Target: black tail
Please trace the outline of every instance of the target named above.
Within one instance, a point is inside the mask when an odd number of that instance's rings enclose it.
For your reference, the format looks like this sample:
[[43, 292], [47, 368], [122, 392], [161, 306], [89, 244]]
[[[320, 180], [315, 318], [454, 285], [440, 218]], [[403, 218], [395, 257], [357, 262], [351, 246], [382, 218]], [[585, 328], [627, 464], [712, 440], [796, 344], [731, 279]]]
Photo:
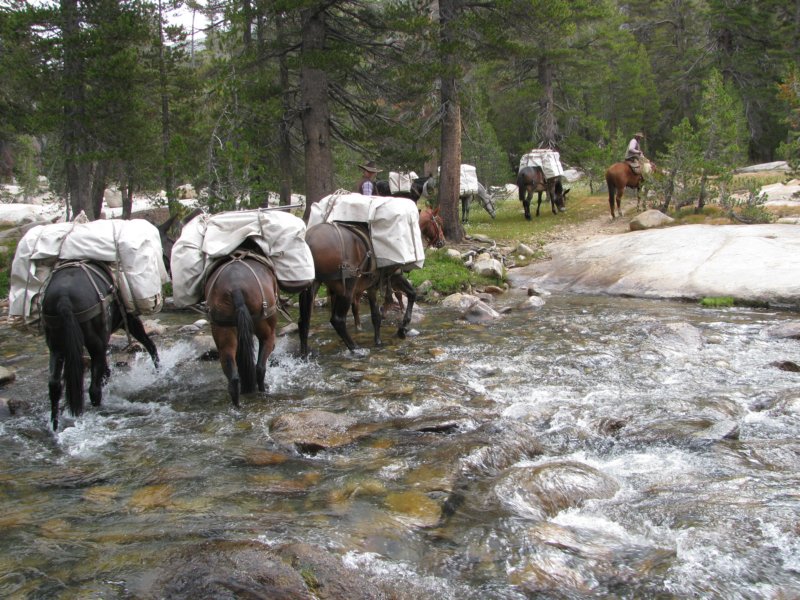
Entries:
[[240, 380], [240, 388], [243, 393], [250, 393], [256, 390], [256, 375], [254, 351], [254, 325], [249, 311], [246, 306], [241, 290], [233, 290], [232, 297], [236, 314], [237, 328], [237, 346], [236, 359]]
[[76, 417], [83, 413], [84, 369], [83, 353], [84, 339], [80, 325], [74, 315], [69, 297], [63, 297], [58, 300], [56, 309], [62, 323], [63, 333], [63, 344], [65, 359], [64, 367], [65, 397], [71, 414]]

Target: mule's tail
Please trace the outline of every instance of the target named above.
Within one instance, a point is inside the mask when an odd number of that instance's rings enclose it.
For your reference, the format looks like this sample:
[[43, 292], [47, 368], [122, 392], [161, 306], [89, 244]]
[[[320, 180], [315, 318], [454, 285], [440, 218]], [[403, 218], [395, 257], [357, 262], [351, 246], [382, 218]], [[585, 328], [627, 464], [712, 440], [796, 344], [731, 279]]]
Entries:
[[237, 344], [236, 361], [240, 379], [240, 388], [243, 393], [250, 393], [256, 390], [256, 375], [254, 351], [254, 326], [252, 318], [244, 300], [241, 290], [233, 290], [232, 297], [236, 314], [237, 330]]
[[83, 355], [84, 337], [79, 323], [73, 313], [71, 300], [67, 297], [61, 297], [57, 303], [56, 310], [61, 322], [63, 330], [63, 346], [65, 359], [64, 366], [65, 398], [71, 414], [76, 417], [82, 414], [83, 410], [84, 374], [84, 364]]

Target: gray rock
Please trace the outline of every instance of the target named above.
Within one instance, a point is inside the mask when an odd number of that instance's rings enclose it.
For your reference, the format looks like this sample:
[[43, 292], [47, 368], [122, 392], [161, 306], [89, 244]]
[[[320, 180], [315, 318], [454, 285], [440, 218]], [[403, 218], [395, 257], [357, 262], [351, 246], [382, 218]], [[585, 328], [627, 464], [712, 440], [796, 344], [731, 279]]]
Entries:
[[483, 258], [479, 257], [473, 264], [473, 270], [481, 276], [494, 277], [499, 279], [503, 277], [504, 271], [502, 262], [493, 258]]
[[467, 322], [475, 324], [484, 323], [496, 320], [502, 316], [490, 306], [481, 300], [478, 301], [470, 305], [463, 314], [463, 317]]
[[704, 297], [729, 296], [741, 301], [793, 306], [800, 306], [800, 231], [795, 225], [687, 225], [593, 238], [579, 244], [561, 242], [546, 247], [553, 260], [511, 270], [508, 278], [518, 287], [540, 286], [552, 290], [592, 294], [605, 294], [652, 298], [699, 299]]
[[537, 310], [545, 305], [545, 300], [539, 296], [533, 295], [527, 297], [524, 301], [516, 305], [515, 309], [522, 311]]
[[15, 370], [6, 367], [0, 366], [0, 385], [5, 385], [14, 381], [16, 377], [16, 373]]
[[643, 212], [633, 218], [629, 225], [630, 231], [636, 231], [657, 228], [673, 223], [676, 220], [655, 209], [651, 209]]
[[270, 427], [270, 434], [277, 443], [286, 446], [293, 446], [302, 451], [313, 452], [325, 449], [343, 446], [351, 443], [367, 432], [358, 432], [353, 429], [357, 422], [354, 418], [347, 415], [318, 410], [310, 410], [293, 413], [287, 413], [280, 415], [273, 420]]

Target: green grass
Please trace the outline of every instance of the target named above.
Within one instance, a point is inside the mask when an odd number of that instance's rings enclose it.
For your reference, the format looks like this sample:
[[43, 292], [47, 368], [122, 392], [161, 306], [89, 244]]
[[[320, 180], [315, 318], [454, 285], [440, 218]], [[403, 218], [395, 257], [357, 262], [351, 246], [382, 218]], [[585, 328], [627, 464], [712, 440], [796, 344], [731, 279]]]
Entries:
[[472, 205], [470, 213], [470, 223], [465, 226], [465, 232], [469, 235], [481, 234], [491, 238], [501, 245], [515, 244], [520, 242], [535, 248], [543, 242], [555, 228], [592, 219], [604, 214], [609, 216], [607, 195], [590, 195], [585, 187], [570, 183], [571, 190], [568, 196], [566, 212], [553, 215], [549, 203], [543, 198], [539, 217], [535, 217], [536, 203], [536, 193], [531, 204], [532, 221], [525, 221], [522, 204], [516, 197], [500, 201], [496, 205], [496, 218], [492, 219], [486, 211], [476, 204]]
[[448, 256], [445, 250], [435, 250], [427, 253], [424, 268], [414, 270], [407, 274], [408, 278], [416, 288], [429, 279], [433, 285], [433, 289], [441, 294], [450, 294], [467, 290], [476, 285], [502, 285], [502, 281], [493, 278], [479, 276], [467, 268], [460, 259]]
[[701, 301], [701, 306], [711, 308], [715, 308], [730, 307], [735, 305], [735, 301], [733, 297], [726, 296], [724, 297], [704, 297]]

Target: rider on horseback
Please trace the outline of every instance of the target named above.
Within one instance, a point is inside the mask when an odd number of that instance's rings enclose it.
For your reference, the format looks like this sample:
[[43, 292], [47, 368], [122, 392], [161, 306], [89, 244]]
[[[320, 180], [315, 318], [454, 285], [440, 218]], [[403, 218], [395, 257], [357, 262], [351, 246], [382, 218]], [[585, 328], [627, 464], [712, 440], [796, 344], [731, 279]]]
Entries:
[[642, 166], [641, 162], [644, 157], [644, 155], [640, 147], [640, 141], [646, 138], [642, 132], [636, 132], [627, 147], [626, 155], [624, 160], [629, 163], [633, 172], [638, 175], [642, 175]]

